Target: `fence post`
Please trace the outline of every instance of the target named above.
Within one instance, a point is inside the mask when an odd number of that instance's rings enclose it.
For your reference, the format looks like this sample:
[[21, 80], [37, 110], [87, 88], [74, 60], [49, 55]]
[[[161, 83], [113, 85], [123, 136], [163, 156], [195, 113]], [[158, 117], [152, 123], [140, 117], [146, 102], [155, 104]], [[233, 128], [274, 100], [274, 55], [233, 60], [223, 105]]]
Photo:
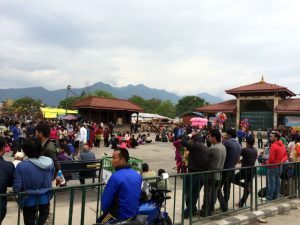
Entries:
[[182, 210], [181, 215], [181, 224], [184, 225], [184, 216], [185, 200], [185, 195], [186, 183], [186, 179], [187, 175], [185, 173], [183, 176], [183, 180], [182, 185], [183, 183], [182, 188], [182, 208], [181, 212]]
[[255, 184], [255, 190], [253, 191], [255, 191], [254, 195], [255, 203], [254, 202], [255, 206], [255, 210], [259, 209], [258, 208], [258, 202], [257, 195], [258, 197], [257, 192], [258, 194], [257, 190], [258, 186], [257, 177], [257, 169], [256, 171], [257, 167], [255, 167], [255, 173], [254, 174], [255, 178], [255, 182], [254, 180]]
[[300, 166], [299, 162], [296, 163], [297, 173], [296, 171], [297, 177], [297, 186], [298, 192], [297, 193], [297, 197], [299, 197], [300, 193]]

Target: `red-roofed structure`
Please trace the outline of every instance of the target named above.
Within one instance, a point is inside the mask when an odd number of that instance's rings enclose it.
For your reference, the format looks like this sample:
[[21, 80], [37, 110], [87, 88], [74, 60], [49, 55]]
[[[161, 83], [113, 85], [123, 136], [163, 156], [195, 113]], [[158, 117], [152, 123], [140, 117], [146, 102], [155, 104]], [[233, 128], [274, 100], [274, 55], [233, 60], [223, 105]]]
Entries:
[[230, 100], [216, 104], [208, 105], [201, 107], [197, 108], [196, 110], [200, 112], [211, 113], [221, 112], [228, 113], [235, 113], [236, 111], [236, 100]]
[[263, 80], [263, 79], [259, 82], [255, 83], [227, 90], [225, 92], [228, 94], [234, 95], [235, 97], [244, 95], [246, 96], [250, 96], [248, 95], [254, 93], [257, 95], [263, 95], [269, 93], [273, 94], [274, 92], [278, 94], [280, 96], [284, 98], [287, 97], [291, 97], [296, 95], [291, 91], [285, 87], [274, 84], [268, 83]]
[[[222, 112], [226, 113], [228, 119], [225, 123], [225, 128], [230, 127], [236, 127], [236, 129], [240, 129], [240, 121], [245, 118], [249, 119], [253, 130], [261, 129], [276, 128], [280, 125], [289, 125], [286, 123], [287, 117], [292, 117], [293, 121], [294, 121], [295, 116], [298, 116], [300, 121], [300, 99], [291, 98], [297, 95], [285, 87], [265, 82], [263, 76], [261, 81], [256, 83], [250, 84], [227, 90], [225, 92], [236, 97], [236, 100], [231, 100], [223, 102], [217, 104], [209, 105], [197, 108], [196, 110], [200, 112], [206, 113], [209, 117], [218, 112]], [[299, 130], [300, 128], [300, 123], [299, 124]]]
[[136, 104], [128, 100], [110, 98], [106, 98], [91, 96], [80, 100], [76, 102], [73, 106], [74, 108], [78, 109], [79, 114], [82, 115], [82, 120], [87, 121], [102, 122], [106, 124], [110, 122], [114, 123], [114, 124], [123, 126], [125, 125], [127, 126], [131, 124], [131, 115], [134, 113], [145, 112], [142, 108]]
[[278, 113], [283, 114], [281, 113], [296, 114], [300, 115], [300, 99], [283, 99], [285, 100], [281, 100], [275, 110]]

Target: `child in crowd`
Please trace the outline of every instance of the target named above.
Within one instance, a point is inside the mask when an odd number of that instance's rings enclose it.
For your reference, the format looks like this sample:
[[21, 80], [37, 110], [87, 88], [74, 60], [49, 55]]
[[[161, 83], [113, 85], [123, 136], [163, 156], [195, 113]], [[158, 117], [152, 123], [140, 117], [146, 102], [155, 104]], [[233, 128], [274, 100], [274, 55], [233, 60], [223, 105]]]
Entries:
[[145, 141], [147, 143], [151, 143], [152, 141], [152, 139], [150, 137], [150, 133], [148, 133]]
[[137, 140], [136, 140], [134, 135], [132, 135], [130, 139], [130, 145], [132, 148], [136, 148], [139, 144], [138, 144]]
[[142, 138], [140, 133], [137, 138], [137, 142], [139, 145], [143, 145], [144, 143], [144, 142]]
[[[167, 179], [165, 180], [160, 180], [157, 184], [157, 188], [159, 189], [163, 189], [168, 190], [169, 188], [169, 180]], [[158, 172], [158, 176], [160, 176], [164, 173], [166, 173], [164, 169], [159, 169]]]

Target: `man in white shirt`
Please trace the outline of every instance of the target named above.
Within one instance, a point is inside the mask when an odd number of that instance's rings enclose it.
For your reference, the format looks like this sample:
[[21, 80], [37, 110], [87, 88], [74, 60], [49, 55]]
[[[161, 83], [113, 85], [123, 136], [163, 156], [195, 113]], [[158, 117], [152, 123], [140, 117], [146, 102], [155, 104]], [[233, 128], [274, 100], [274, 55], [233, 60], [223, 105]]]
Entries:
[[86, 143], [87, 143], [87, 129], [86, 129], [84, 124], [80, 124], [80, 152], [82, 152], [83, 145]]

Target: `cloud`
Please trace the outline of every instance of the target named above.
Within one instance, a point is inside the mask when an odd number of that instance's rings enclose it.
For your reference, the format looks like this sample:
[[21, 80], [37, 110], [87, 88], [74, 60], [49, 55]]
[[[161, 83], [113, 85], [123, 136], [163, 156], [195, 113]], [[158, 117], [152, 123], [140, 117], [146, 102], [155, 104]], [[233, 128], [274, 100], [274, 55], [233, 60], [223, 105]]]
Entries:
[[0, 52], [0, 72], [5, 87], [42, 86], [49, 89], [64, 88], [68, 83], [75, 87], [82, 87], [87, 83], [91, 84], [99, 81], [119, 86], [142, 83], [151, 87], [173, 91], [179, 94], [194, 94], [204, 91], [226, 97], [223, 90], [259, 81], [263, 73], [267, 82], [276, 83], [288, 87], [293, 91], [297, 90], [297, 85], [299, 70], [298, 66], [300, 29], [298, 9], [300, 5], [299, 1], [262, 1], [258, 0], [234, 1], [217, 0], [211, 1], [190, 1], [178, 0], [160, 1], [118, 0], [90, 1], [44, 1], [30, 0], [25, 3], [12, 0], [2, 0], [0, 4]]

